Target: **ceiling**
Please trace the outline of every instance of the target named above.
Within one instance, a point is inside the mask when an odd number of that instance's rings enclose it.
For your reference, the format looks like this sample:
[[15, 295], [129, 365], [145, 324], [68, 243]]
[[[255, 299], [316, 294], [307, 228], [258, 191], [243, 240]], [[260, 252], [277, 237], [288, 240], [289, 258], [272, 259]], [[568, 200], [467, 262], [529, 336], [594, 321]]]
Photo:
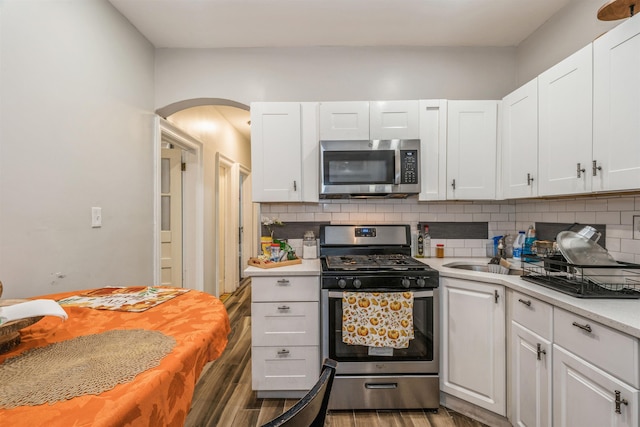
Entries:
[[[473, 46], [508, 47], [517, 46], [552, 16], [573, 0], [108, 0], [157, 48], [245, 48], [268, 47], [349, 46]], [[249, 112], [232, 107], [221, 106], [218, 111], [244, 135], [249, 139]]]
[[108, 0], [157, 48], [222, 48], [308, 46], [517, 46], [549, 18], [572, 0]]

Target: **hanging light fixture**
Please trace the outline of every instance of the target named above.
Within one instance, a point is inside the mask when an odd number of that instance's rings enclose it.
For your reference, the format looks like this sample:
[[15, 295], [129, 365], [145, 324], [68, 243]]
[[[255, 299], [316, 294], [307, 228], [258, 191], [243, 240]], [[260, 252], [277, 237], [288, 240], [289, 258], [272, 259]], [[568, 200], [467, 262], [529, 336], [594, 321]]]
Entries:
[[597, 19], [604, 21], [610, 21], [632, 17], [637, 6], [640, 6], [640, 0], [610, 0], [597, 11]]

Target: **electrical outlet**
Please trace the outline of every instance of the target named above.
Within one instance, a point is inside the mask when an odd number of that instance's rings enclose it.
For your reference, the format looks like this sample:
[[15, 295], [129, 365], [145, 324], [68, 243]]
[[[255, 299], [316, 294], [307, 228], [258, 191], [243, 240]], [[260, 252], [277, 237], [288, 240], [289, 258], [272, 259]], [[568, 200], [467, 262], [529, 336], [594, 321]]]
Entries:
[[633, 239], [638, 240], [640, 240], [640, 215], [634, 215], [633, 218]]

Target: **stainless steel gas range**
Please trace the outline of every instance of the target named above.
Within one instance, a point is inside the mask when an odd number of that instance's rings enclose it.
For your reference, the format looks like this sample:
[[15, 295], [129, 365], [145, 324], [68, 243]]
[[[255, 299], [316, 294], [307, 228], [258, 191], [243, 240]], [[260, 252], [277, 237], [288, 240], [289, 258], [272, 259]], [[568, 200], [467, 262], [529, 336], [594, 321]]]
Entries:
[[[410, 256], [411, 231], [408, 225], [325, 225], [320, 228], [321, 282], [322, 354], [339, 362], [329, 405], [329, 409], [364, 409], [437, 408], [439, 404], [439, 349], [438, 272]], [[380, 343], [354, 344], [349, 341], [347, 327], [351, 313], [344, 308], [349, 306], [349, 299], [383, 304], [398, 295], [410, 296], [412, 303], [412, 324], [407, 329], [413, 335], [404, 348], [380, 346]], [[387, 329], [370, 327], [363, 329], [363, 334], [390, 333]], [[377, 324], [378, 319], [368, 319]]]

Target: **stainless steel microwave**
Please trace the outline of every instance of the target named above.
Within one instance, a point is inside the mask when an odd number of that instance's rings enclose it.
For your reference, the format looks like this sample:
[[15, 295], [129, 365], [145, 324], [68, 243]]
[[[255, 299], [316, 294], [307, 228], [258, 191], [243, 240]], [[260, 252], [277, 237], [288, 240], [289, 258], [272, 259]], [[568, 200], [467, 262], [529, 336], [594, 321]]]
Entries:
[[394, 139], [387, 140], [320, 141], [320, 159], [321, 181], [320, 197], [325, 198], [364, 197], [403, 197], [420, 192], [420, 139], [414, 139], [406, 140]]

